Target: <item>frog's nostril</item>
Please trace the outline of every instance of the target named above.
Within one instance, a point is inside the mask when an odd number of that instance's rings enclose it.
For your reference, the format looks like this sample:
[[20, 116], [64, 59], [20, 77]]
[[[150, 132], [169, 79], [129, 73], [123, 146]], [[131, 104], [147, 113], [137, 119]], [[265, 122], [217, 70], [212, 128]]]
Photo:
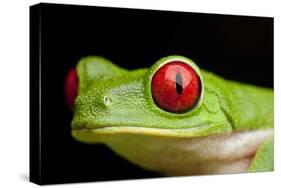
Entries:
[[77, 73], [75, 68], [71, 68], [73, 69], [70, 69], [66, 77], [65, 86], [65, 96], [66, 102], [69, 108], [72, 109], [73, 109], [75, 98], [77, 97], [78, 91], [78, 78]]
[[111, 101], [111, 100], [108, 96], [104, 96], [103, 100], [105, 105], [108, 106], [110, 105]]

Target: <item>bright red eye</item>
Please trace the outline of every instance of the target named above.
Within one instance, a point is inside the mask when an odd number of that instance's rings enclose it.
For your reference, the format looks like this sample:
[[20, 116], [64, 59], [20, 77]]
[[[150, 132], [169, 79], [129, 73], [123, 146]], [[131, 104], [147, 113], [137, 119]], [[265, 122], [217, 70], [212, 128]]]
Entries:
[[66, 102], [69, 108], [71, 109], [73, 108], [75, 99], [78, 93], [78, 78], [77, 73], [75, 68], [72, 68], [68, 73], [66, 77], [65, 88], [65, 92]]
[[187, 111], [194, 107], [197, 103], [200, 97], [201, 91], [201, 85], [200, 78], [192, 67], [187, 64], [180, 61], [173, 61], [168, 63], [163, 66], [158, 70], [157, 70], [152, 79], [151, 88], [152, 86], [152, 95], [155, 102], [159, 107], [169, 112], [182, 113]]

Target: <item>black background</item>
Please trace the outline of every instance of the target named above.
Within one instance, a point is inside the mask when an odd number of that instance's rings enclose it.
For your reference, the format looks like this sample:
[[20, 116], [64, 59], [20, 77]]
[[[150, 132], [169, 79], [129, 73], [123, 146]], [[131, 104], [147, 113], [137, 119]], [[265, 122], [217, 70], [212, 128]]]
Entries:
[[54, 183], [141, 178], [152, 177], [159, 177], [158, 174], [145, 171], [124, 160], [102, 145], [88, 145], [77, 142], [70, 135], [70, 124], [72, 117], [72, 113], [66, 106], [64, 96], [64, 83], [67, 72], [70, 68], [75, 66], [79, 59], [88, 55], [98, 55], [103, 56], [128, 69], [150, 66], [161, 57], [174, 54], [186, 56], [195, 61], [199, 67], [217, 73], [225, 78], [262, 86], [273, 87], [273, 18], [253, 17], [175, 12], [96, 7], [62, 5], [40, 4], [41, 14], [41, 57], [42, 77], [41, 81], [42, 95], [41, 107], [42, 113], [41, 167], [42, 183]]

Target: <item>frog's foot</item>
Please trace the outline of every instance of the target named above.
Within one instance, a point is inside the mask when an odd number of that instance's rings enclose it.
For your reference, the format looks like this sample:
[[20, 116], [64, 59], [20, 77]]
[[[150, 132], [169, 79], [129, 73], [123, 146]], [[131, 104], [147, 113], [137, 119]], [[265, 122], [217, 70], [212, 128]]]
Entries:
[[249, 172], [266, 171], [272, 171], [274, 168], [274, 149], [273, 136], [269, 138], [259, 147], [249, 169]]

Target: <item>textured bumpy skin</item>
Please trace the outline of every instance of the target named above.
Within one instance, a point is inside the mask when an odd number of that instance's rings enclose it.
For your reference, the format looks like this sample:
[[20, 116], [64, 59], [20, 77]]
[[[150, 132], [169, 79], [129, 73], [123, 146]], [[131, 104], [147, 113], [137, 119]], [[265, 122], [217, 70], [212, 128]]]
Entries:
[[[171, 56], [161, 59], [148, 69], [140, 69], [129, 71], [121, 68], [113, 64], [108, 60], [104, 58], [96, 56], [89, 56], [80, 60], [77, 66], [77, 71], [79, 79], [79, 89], [74, 108], [74, 117], [72, 123], [72, 136], [79, 141], [87, 143], [105, 143], [112, 149], [119, 154], [134, 163], [149, 169], [160, 171], [162, 167], [159, 169], [149, 167], [147, 161], [138, 161], [133, 157], [137, 154], [130, 151], [131, 146], [124, 146], [124, 143], [133, 141], [140, 135], [145, 137], [141, 139], [152, 140], [149, 138], [172, 138], [183, 139], [198, 138], [216, 135], [229, 135], [234, 132], [240, 132], [260, 129], [264, 130], [273, 129], [273, 90], [226, 80], [212, 73], [199, 69], [190, 59], [180, 56]], [[185, 113], [178, 114], [165, 111], [158, 107], [153, 101], [151, 94], [151, 80], [153, 75], [161, 66], [174, 59], [186, 62], [195, 69], [202, 81], [203, 88], [202, 90], [203, 94], [197, 107]], [[256, 157], [255, 161], [251, 167], [252, 171], [256, 169], [263, 170], [270, 170], [274, 167], [269, 167], [258, 169], [259, 161], [264, 161], [262, 156], [267, 153], [259, 151]], [[262, 150], [269, 150], [267, 147]], [[155, 142], [162, 142], [158, 140]]]
[[204, 76], [205, 84], [205, 88], [206, 92], [213, 93], [219, 98], [221, 108], [225, 113], [229, 121], [232, 125], [234, 130], [256, 129], [261, 128], [273, 128], [273, 91], [270, 89], [263, 88], [244, 84], [225, 80], [211, 73], [204, 72]]

